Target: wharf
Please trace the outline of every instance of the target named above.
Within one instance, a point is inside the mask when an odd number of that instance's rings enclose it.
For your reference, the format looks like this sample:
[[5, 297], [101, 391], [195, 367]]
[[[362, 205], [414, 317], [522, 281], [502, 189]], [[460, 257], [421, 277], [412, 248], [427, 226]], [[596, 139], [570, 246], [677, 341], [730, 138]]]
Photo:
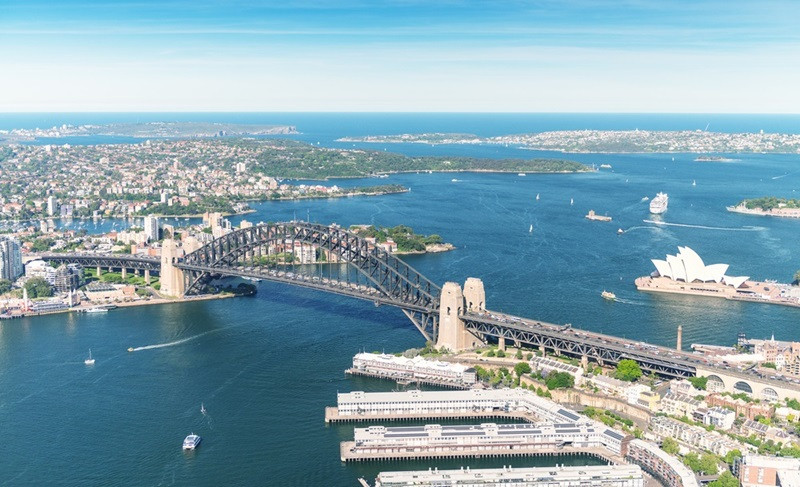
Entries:
[[393, 375], [367, 371], [354, 368], [345, 369], [346, 374], [363, 376], [375, 378], [392, 380], [401, 385], [405, 385], [413, 383], [418, 384], [422, 384], [440, 387], [465, 390], [472, 388], [472, 385], [459, 382], [419, 378], [398, 374]]
[[364, 448], [364, 451], [356, 451], [356, 441], [346, 441], [340, 443], [340, 454], [342, 462], [384, 461], [430, 459], [455, 458], [481, 458], [535, 456], [586, 455], [614, 463], [624, 463], [624, 459], [601, 447], [578, 448], [574, 447], [559, 447], [554, 445], [546, 448], [539, 446], [501, 445], [476, 445], [442, 446], [426, 448], [417, 446], [386, 448]]
[[456, 411], [432, 411], [424, 413], [403, 414], [391, 413], [347, 415], [340, 415], [337, 407], [325, 407], [325, 423], [332, 423], [360, 422], [375, 421], [397, 421], [416, 420], [439, 419], [474, 419], [497, 418], [521, 420], [528, 422], [533, 422], [541, 419], [522, 411], [468, 411], [464, 412]]

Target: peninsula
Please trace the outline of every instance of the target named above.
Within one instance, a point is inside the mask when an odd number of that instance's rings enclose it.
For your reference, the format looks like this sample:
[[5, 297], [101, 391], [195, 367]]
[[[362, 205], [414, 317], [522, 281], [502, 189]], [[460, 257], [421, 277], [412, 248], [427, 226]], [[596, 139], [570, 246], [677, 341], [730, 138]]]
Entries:
[[206, 212], [243, 213], [249, 210], [248, 201], [387, 194], [408, 191], [405, 187], [394, 185], [343, 188], [332, 184], [292, 184], [286, 179], [325, 180], [333, 178], [360, 178], [399, 172], [458, 171], [571, 173], [590, 171], [589, 167], [576, 162], [553, 159], [508, 159], [500, 160], [463, 157], [411, 157], [379, 151], [329, 149], [287, 139], [207, 138], [180, 139], [159, 139], [133, 144], [93, 145], [0, 145], [0, 220], [19, 220], [62, 217], [100, 217], [147, 215], [184, 216], [201, 214]]
[[64, 125], [47, 128], [0, 130], [0, 141], [13, 142], [33, 141], [43, 138], [54, 138], [96, 136], [109, 136], [143, 138], [199, 138], [245, 136], [288, 134], [297, 134], [295, 126], [273, 125], [258, 125], [200, 122], [145, 122], [143, 123], [117, 123], [102, 125]]
[[736, 205], [725, 207], [730, 212], [740, 213], [761, 216], [769, 216], [785, 218], [792, 218], [796, 219], [800, 218], [800, 199], [791, 199], [770, 196], [758, 198], [750, 199], [745, 199]]
[[553, 131], [538, 133], [481, 137], [471, 134], [444, 134], [440, 133], [385, 135], [343, 138], [338, 140], [350, 142], [389, 143], [466, 144], [495, 144], [512, 145], [534, 150], [556, 151], [570, 153], [695, 153], [707, 154], [698, 161], [731, 162], [731, 158], [707, 155], [711, 153], [800, 153], [800, 134], [756, 133], [723, 133], [698, 130], [690, 131], [650, 131], [637, 129], [624, 131], [592, 130]]
[[377, 227], [370, 225], [353, 225], [348, 229], [374, 245], [382, 246], [388, 251], [396, 255], [434, 253], [450, 251], [456, 249], [452, 244], [443, 242], [442, 237], [436, 234], [426, 235], [415, 234], [411, 227], [400, 225], [393, 227]]

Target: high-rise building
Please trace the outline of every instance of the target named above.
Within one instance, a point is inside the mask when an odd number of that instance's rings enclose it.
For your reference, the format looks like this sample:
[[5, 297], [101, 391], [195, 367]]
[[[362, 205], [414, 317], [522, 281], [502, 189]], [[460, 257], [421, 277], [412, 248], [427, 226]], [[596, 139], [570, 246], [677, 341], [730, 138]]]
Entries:
[[51, 195], [47, 199], [47, 212], [49, 216], [53, 216], [55, 214], [56, 210], [56, 204], [55, 197]]
[[146, 216], [144, 219], [144, 231], [148, 241], [155, 241], [159, 240], [159, 221], [158, 217], [150, 216]]
[[23, 272], [22, 260], [19, 242], [15, 239], [7, 237], [0, 237], [0, 278], [12, 281], [16, 280]]

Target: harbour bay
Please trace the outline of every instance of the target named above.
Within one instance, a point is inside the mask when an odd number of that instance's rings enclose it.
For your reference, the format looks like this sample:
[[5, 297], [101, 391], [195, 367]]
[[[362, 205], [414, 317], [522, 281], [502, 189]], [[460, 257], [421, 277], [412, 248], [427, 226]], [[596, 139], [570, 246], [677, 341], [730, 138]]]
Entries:
[[[1, 478], [10, 485], [62, 484], [126, 485], [241, 484], [354, 485], [355, 478], [386, 469], [442, 467], [442, 461], [343, 466], [338, 459], [338, 442], [349, 436], [351, 426], [324, 427], [323, 407], [334, 403], [337, 390], [389, 390], [394, 386], [375, 380], [345, 378], [342, 372], [359, 349], [397, 351], [424, 344], [421, 336], [398, 310], [276, 284], [260, 283], [257, 297], [118, 310], [99, 316], [61, 315], [0, 322], [0, 412], [3, 417], [4, 444], [0, 451]], [[570, 158], [589, 164], [610, 164], [613, 169], [577, 175], [447, 174], [397, 174], [383, 181], [412, 188], [410, 193], [377, 197], [255, 203], [256, 213], [231, 220], [278, 221], [307, 217], [320, 223], [407, 225], [424, 234], [437, 233], [457, 247], [456, 252], [403, 258], [437, 284], [479, 276], [486, 284], [488, 308], [664, 345], [674, 345], [676, 327], [683, 324], [684, 342], [732, 344], [739, 330], [758, 338], [798, 339], [796, 309], [687, 296], [655, 296], [637, 292], [632, 280], [653, 270], [650, 260], [675, 252], [677, 245], [690, 245], [710, 263], [730, 263], [732, 273], [786, 282], [800, 265], [800, 249], [795, 245], [799, 222], [728, 213], [724, 208], [745, 198], [772, 194], [795, 198], [800, 186], [800, 156], [738, 154], [739, 162], [722, 165], [695, 163], [695, 154], [573, 154]], [[482, 157], [560, 157], [553, 154], [499, 147], [394, 145], [387, 149], [414, 155], [472, 155]], [[670, 194], [670, 207], [661, 220], [678, 225], [653, 225], [642, 222], [650, 217], [643, 196], [653, 197], [660, 190]], [[202, 447], [194, 454], [182, 454], [179, 442], [191, 429], [205, 437]], [[328, 141], [342, 134], [315, 133], [296, 121], [303, 139]], [[349, 135], [372, 133], [371, 116], [348, 125]], [[590, 209], [613, 216], [612, 224], [588, 222], [583, 217]], [[192, 337], [197, 338], [171, 346], [127, 354], [126, 348], [170, 343]], [[531, 130], [522, 119], [507, 121], [500, 132]], [[599, 297], [603, 288], [615, 292], [620, 301], [608, 303]], [[91, 347], [97, 365], [88, 369], [81, 360]], [[510, 463], [502, 460], [468, 463], [485, 466]], [[370, 184], [371, 180], [346, 180], [343, 184]], [[442, 131], [461, 131], [460, 126], [436, 128]], [[206, 417], [198, 412], [202, 402], [209, 411]]]

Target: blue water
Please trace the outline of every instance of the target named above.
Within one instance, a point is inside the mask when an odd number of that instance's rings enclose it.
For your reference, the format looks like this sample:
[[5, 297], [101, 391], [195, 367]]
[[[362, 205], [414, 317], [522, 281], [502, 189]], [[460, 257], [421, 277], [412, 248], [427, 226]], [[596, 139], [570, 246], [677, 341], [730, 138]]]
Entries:
[[[323, 407], [335, 404], [336, 391], [392, 389], [382, 381], [346, 378], [342, 372], [359, 349], [395, 351], [422, 345], [422, 338], [398, 310], [336, 296], [262, 282], [257, 297], [110, 311], [107, 315], [65, 315], [0, 322], [0, 481], [12, 485], [209, 485], [232, 484], [289, 485], [354, 485], [355, 478], [390, 469], [530, 464], [531, 460], [340, 464], [337, 442], [351, 438], [352, 426], [324, 426]], [[730, 263], [729, 274], [788, 281], [800, 264], [800, 222], [727, 213], [723, 207], [746, 197], [765, 195], [796, 196], [800, 189], [800, 157], [787, 155], [746, 155], [734, 164], [696, 163], [693, 155], [580, 155], [568, 156], [587, 163], [612, 164], [613, 170], [580, 175], [436, 174], [398, 174], [380, 182], [405, 184], [413, 191], [389, 196], [259, 203], [248, 221], [279, 221], [298, 217], [326, 223], [408, 224], [423, 233], [437, 233], [459, 248], [449, 253], [407, 257], [408, 262], [437, 283], [477, 276], [485, 281], [489, 308], [672, 346], [678, 324], [683, 325], [685, 342], [733, 343], [739, 330], [753, 336], [797, 340], [799, 309], [685, 296], [656, 296], [637, 292], [632, 280], [653, 270], [649, 259], [676, 252], [678, 244], [691, 246], [709, 263]], [[496, 129], [485, 115], [420, 117], [415, 131], [413, 116], [346, 115], [326, 133], [313, 133], [302, 121], [336, 121], [335, 115], [286, 115], [285, 123], [296, 124], [308, 140], [366, 133], [428, 131], [514, 132], [513, 126], [534, 126], [536, 116], [508, 116]], [[390, 149], [408, 153], [470, 154], [527, 153], [514, 149], [410, 145]], [[661, 220], [685, 226], [657, 226], [641, 221], [650, 218], [643, 196], [653, 197], [658, 190], [670, 193], [669, 209]], [[205, 437], [201, 448], [191, 455], [180, 452], [182, 437], [193, 431]], [[701, 118], [672, 116], [652, 124], [690, 126]], [[793, 126], [783, 118], [763, 118], [738, 125]], [[590, 222], [582, 218], [589, 209], [614, 217], [611, 223]], [[615, 292], [620, 300], [612, 303], [599, 298], [603, 288]], [[97, 361], [93, 368], [82, 363], [90, 347]], [[126, 348], [177, 343], [127, 354]], [[600, 115], [583, 120], [589, 128], [599, 128]], [[374, 180], [349, 180], [345, 184], [375, 184]], [[569, 115], [563, 119], [578, 124], [581, 116]], [[631, 116], [643, 129], [645, 116]], [[563, 128], [552, 115], [553, 128]], [[203, 402], [208, 416], [199, 414]]]

